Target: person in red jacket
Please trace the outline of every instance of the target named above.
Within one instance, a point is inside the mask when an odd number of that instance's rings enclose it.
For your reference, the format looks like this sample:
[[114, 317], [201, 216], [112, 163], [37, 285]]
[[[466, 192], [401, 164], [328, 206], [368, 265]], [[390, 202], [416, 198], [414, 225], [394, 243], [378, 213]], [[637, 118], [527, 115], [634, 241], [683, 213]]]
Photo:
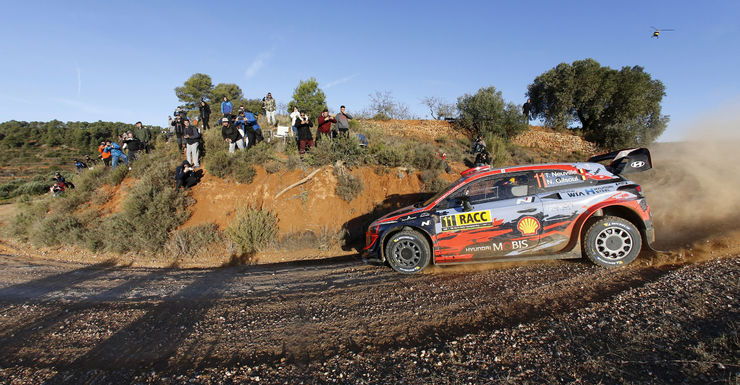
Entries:
[[338, 122], [335, 118], [329, 115], [328, 109], [324, 109], [318, 119], [318, 125], [316, 137], [316, 142], [319, 142], [323, 136], [327, 136], [331, 139], [331, 124]]

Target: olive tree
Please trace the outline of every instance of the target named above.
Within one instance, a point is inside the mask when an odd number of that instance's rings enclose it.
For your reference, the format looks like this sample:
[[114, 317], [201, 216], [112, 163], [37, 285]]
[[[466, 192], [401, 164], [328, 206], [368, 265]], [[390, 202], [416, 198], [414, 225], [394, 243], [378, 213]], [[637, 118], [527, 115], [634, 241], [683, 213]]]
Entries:
[[655, 80], [639, 66], [627, 67], [617, 70], [602, 66], [592, 58], [568, 63], [563, 63], [537, 77], [528, 87], [527, 95], [531, 100], [531, 110], [533, 117], [543, 119], [548, 127], [581, 128], [586, 138], [606, 148], [612, 148], [650, 144], [664, 131], [669, 118], [661, 113], [661, 102], [665, 92], [665, 86], [659, 80]]
[[527, 129], [528, 125], [518, 106], [510, 102], [507, 103], [503, 98], [501, 92], [492, 86], [479, 89], [475, 95], [466, 94], [458, 98], [457, 107], [460, 114], [458, 120], [461, 126], [468, 129], [477, 134], [483, 134], [490, 133], [503, 138], [510, 138]]

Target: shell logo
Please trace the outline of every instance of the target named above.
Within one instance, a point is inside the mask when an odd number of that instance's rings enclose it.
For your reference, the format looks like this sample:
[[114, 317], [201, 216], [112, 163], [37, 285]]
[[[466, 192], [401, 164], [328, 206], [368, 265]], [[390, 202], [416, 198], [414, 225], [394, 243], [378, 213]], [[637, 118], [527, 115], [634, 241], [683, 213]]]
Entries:
[[539, 221], [535, 217], [527, 216], [518, 221], [517, 228], [521, 233], [523, 235], [531, 235], [535, 234], [540, 227]]

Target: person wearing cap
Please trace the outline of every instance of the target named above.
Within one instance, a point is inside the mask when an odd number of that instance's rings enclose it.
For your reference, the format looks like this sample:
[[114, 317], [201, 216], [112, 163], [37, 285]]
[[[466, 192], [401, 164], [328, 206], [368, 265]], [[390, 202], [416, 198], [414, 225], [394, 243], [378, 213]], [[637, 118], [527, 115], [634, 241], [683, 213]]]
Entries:
[[349, 130], [349, 120], [354, 119], [350, 115], [346, 113], [346, 108], [343, 104], [340, 108], [340, 113], [336, 114], [335, 118], [336, 120], [336, 127], [339, 134], [346, 135]]
[[225, 142], [229, 143], [229, 153], [235, 153], [235, 147], [237, 147], [241, 150], [245, 149], [244, 148], [243, 136], [235, 126], [231, 124], [228, 118], [224, 117], [221, 121], [222, 121], [222, 136]]
[[270, 92], [268, 92], [263, 103], [263, 108], [264, 108], [267, 120], [267, 124], [275, 126], [277, 123], [275, 116], [276, 110], [276, 101], [272, 96]]
[[318, 126], [316, 136], [316, 142], [319, 142], [323, 136], [327, 136], [331, 139], [331, 127], [332, 123], [336, 123], [338, 121], [329, 115], [328, 109], [324, 109], [318, 119]]
[[305, 111], [301, 111], [299, 117], [296, 122], [296, 126], [298, 131], [299, 145], [299, 154], [302, 155], [314, 145], [313, 137], [310, 129], [313, 125], [312, 121], [309, 118], [306, 114]]
[[196, 168], [200, 167], [199, 162], [199, 143], [201, 136], [200, 132], [196, 126], [190, 124], [189, 120], [184, 120], [184, 138], [186, 142], [186, 153], [187, 161]]

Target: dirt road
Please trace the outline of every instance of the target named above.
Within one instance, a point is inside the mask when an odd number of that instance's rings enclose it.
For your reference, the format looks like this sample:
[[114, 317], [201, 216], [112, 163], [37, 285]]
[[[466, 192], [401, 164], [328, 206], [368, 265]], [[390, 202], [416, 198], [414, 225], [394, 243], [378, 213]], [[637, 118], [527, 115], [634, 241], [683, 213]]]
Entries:
[[605, 269], [578, 260], [469, 268], [437, 268], [419, 276], [402, 276], [383, 266], [370, 266], [350, 257], [296, 263], [198, 270], [169, 270], [58, 263], [5, 255], [0, 257], [0, 383], [246, 383], [401, 383], [597, 382], [737, 381], [740, 370], [738, 342], [740, 259], [728, 258], [706, 263]]

